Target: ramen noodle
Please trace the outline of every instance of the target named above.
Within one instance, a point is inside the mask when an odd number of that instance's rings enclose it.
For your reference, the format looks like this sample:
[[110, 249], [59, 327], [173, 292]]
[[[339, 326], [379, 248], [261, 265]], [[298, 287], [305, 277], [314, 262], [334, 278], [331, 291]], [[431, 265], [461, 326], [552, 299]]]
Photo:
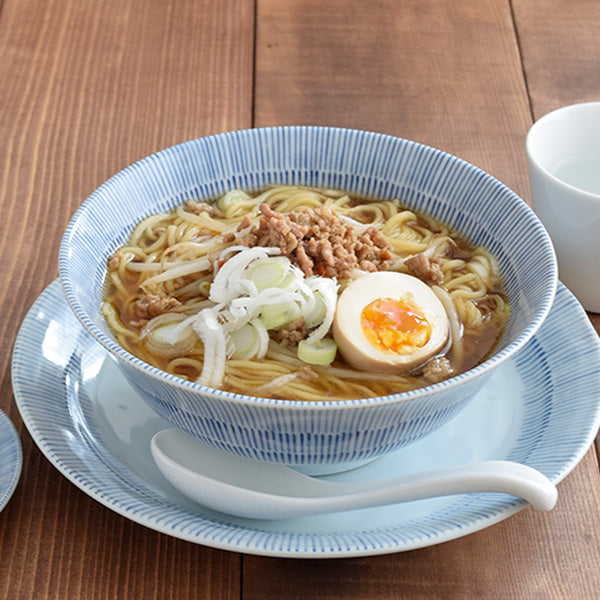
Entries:
[[402, 207], [399, 201], [363, 199], [340, 191], [291, 186], [272, 186], [255, 194], [234, 189], [211, 202], [187, 201], [169, 213], [149, 216], [136, 226], [127, 243], [109, 258], [103, 313], [118, 342], [131, 353], [150, 364], [176, 376], [230, 392], [274, 398], [314, 401], [365, 398], [412, 390], [454, 376], [480, 363], [491, 353], [507, 322], [509, 309], [495, 259], [486, 249], [472, 246], [440, 222]]

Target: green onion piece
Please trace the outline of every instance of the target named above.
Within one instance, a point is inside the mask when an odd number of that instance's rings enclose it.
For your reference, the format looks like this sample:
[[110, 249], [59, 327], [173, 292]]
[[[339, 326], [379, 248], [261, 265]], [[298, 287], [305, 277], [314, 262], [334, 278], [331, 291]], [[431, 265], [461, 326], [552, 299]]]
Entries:
[[300, 317], [300, 311], [298, 305], [294, 302], [282, 302], [263, 306], [261, 310], [260, 319], [264, 325], [268, 330], [280, 327]]
[[309, 364], [320, 365], [327, 365], [334, 361], [337, 351], [337, 344], [332, 338], [324, 338], [312, 344], [305, 340], [301, 340], [298, 345], [298, 349], [297, 354], [299, 359]]
[[249, 267], [248, 278], [255, 284], [258, 292], [268, 288], [278, 288], [286, 279], [289, 269], [289, 259], [281, 257], [254, 261]]
[[236, 330], [230, 333], [230, 339], [235, 349], [231, 356], [232, 358], [245, 360], [253, 357], [257, 352], [259, 345], [259, 336], [257, 331], [253, 325], [248, 323]]
[[281, 282], [279, 283], [278, 288], [284, 290], [288, 290], [292, 291], [298, 288], [299, 281], [303, 277], [296, 272], [289, 272]]
[[308, 327], [314, 326], [323, 321], [327, 313], [327, 307], [324, 300], [323, 296], [321, 292], [317, 290], [314, 292], [315, 304], [313, 308], [305, 317], [306, 323]]

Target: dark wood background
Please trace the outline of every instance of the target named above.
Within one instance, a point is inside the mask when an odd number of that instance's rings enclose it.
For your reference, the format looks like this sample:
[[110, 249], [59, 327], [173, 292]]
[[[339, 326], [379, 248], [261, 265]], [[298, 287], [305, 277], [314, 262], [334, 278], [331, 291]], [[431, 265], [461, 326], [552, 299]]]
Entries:
[[[600, 476], [596, 447], [560, 486], [558, 508], [546, 515], [526, 509], [507, 521], [467, 537], [423, 550], [362, 559], [308, 560], [262, 558], [217, 550], [174, 539], [137, 525], [101, 506], [62, 477], [41, 454], [23, 426], [13, 400], [10, 376], [11, 350], [19, 324], [38, 295], [57, 275], [57, 252], [62, 232], [75, 209], [98, 185], [125, 166], [150, 153], [185, 140], [227, 130], [281, 124], [314, 124], [361, 128], [414, 139], [458, 155], [495, 175], [528, 201], [529, 195], [524, 140], [532, 121], [560, 105], [600, 98], [600, 4], [595, 0], [153, 0], [0, 0], [0, 205], [3, 215], [0, 242], [0, 337], [2, 341], [0, 405], [20, 431], [24, 456], [22, 477], [11, 501], [0, 515], [0, 598], [107, 599], [195, 598], [261, 600], [269, 598], [371, 599], [422, 598], [597, 598], [600, 585]], [[591, 316], [599, 330], [600, 316]]]

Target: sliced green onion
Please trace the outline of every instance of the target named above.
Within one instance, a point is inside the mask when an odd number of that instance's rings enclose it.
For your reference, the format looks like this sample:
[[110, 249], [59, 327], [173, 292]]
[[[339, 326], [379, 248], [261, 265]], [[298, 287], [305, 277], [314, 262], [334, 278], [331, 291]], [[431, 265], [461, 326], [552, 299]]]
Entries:
[[337, 302], [337, 295], [338, 285], [336, 281], [330, 278], [318, 277], [312, 277], [307, 280], [316, 300], [318, 293], [325, 306], [326, 313], [323, 319], [317, 327], [309, 334], [308, 341], [313, 344], [324, 337], [330, 329], [333, 321]]
[[230, 357], [241, 360], [246, 360], [252, 358], [263, 358], [267, 352], [269, 339], [267, 331], [263, 324], [257, 319], [253, 319], [238, 329], [229, 333], [229, 340], [233, 348]]
[[279, 288], [282, 283], [286, 281], [289, 271], [290, 263], [288, 259], [284, 257], [278, 257], [267, 259], [258, 260], [248, 266], [248, 279], [254, 283], [258, 291], [261, 291], [270, 288]]
[[247, 323], [239, 329], [230, 333], [230, 339], [233, 345], [234, 349], [231, 355], [232, 358], [244, 360], [251, 358], [257, 354], [260, 345], [259, 334], [255, 327], [251, 324]]
[[337, 351], [337, 344], [332, 338], [323, 338], [314, 343], [311, 343], [306, 340], [301, 340], [298, 345], [297, 353], [300, 360], [309, 364], [320, 365], [328, 365], [332, 363], [335, 358]]
[[308, 327], [315, 326], [320, 323], [324, 320], [327, 313], [327, 307], [325, 301], [321, 292], [318, 290], [314, 292], [314, 297], [315, 301], [313, 306], [309, 313], [305, 316], [305, 320]]
[[293, 302], [283, 302], [263, 306], [261, 310], [260, 319], [264, 325], [268, 330], [278, 328], [300, 317], [300, 310], [297, 303]]

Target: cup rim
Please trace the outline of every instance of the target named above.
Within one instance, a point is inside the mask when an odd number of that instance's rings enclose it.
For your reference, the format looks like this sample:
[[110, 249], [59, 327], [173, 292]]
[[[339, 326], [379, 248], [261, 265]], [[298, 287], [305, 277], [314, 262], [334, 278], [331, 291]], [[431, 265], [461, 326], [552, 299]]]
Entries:
[[532, 124], [527, 134], [525, 144], [527, 157], [531, 165], [533, 165], [554, 183], [564, 188], [570, 192], [575, 192], [593, 201], [600, 201], [600, 194], [575, 186], [558, 177], [542, 164], [532, 149], [534, 137], [545, 123], [555, 118], [560, 114], [583, 110], [593, 107], [597, 108], [600, 114], [600, 101], [590, 101], [566, 105], [553, 110], [543, 115]]

